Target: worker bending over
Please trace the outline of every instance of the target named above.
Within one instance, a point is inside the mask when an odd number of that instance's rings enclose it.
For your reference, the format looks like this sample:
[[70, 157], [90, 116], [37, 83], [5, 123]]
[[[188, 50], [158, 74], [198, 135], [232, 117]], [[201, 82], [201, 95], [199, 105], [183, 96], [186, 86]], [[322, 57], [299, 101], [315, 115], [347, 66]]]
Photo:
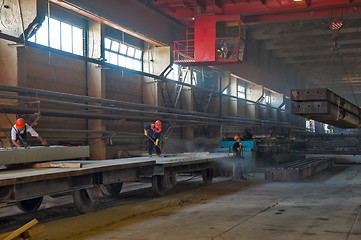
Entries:
[[[241, 139], [239, 136], [235, 136], [234, 139], [236, 141], [233, 145], [233, 152], [235, 153], [236, 159], [236, 164], [235, 162], [236, 170], [235, 168], [236, 176], [240, 176], [242, 179], [246, 179], [246, 174], [244, 168], [243, 157], [242, 153], [243, 143], [242, 144]], [[239, 173], [240, 171], [240, 175]]]
[[161, 121], [157, 120], [154, 124], [146, 125], [144, 128], [144, 133], [149, 139], [149, 146], [148, 144], [149, 150], [149, 156], [152, 156], [153, 148], [155, 145], [156, 152], [159, 157], [161, 153], [161, 151], [159, 145], [159, 141], [161, 133], [161, 129], [162, 125], [161, 126]]
[[23, 118], [18, 118], [20, 119], [17, 119], [16, 123], [12, 128], [10, 132], [11, 143], [12, 147], [16, 147], [25, 146], [27, 145], [27, 133], [30, 133], [32, 137], [36, 137], [43, 145], [47, 145], [47, 142], [44, 140], [42, 138], [32, 127], [27, 124]]

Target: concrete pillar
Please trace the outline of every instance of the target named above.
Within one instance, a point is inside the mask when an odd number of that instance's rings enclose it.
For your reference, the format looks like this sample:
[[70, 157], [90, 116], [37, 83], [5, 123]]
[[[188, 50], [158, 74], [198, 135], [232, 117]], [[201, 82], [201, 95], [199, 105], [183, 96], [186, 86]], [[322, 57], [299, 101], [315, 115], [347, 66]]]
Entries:
[[237, 105], [237, 115], [240, 116], [247, 116], [247, 112], [246, 105], [247, 107], [246, 101], [242, 100], [239, 99]]
[[[8, 41], [4, 39], [0, 39], [0, 85], [18, 86], [19, 80], [18, 76], [23, 74], [24, 69], [19, 68], [18, 59], [19, 59], [18, 54], [17, 47], [11, 45], [13, 42]], [[4, 114], [0, 113], [0, 126], [4, 129], [10, 129], [16, 120], [16, 116], [12, 114], [7, 114], [8, 120]], [[4, 133], [3, 131], [0, 131], [0, 136], [7, 147], [11, 146], [9, 142], [6, 138], [10, 137], [9, 136], [9, 132]], [[18, 101], [12, 100], [0, 99], [0, 105], [16, 105]]]
[[[284, 106], [284, 98], [283, 94], [281, 94], [271, 93], [271, 101], [270, 105], [275, 108], [271, 109], [271, 116], [270, 116], [272, 120], [274, 120], [283, 121], [281, 116], [280, 113], [281, 113], [279, 109], [283, 106]], [[273, 109], [276, 108], [278, 109]]]
[[[230, 93], [230, 73], [225, 71], [226, 72], [222, 72], [221, 83], [221, 88], [223, 92], [226, 88], [227, 90], [228, 96]], [[222, 116], [229, 116], [230, 110], [230, 98], [227, 96], [223, 96], [222, 99], [222, 110], [221, 112]]]
[[[91, 63], [87, 63], [87, 75], [88, 95], [92, 97], [101, 98], [105, 98], [105, 73], [103, 69], [95, 64]], [[88, 57], [97, 58], [101, 58], [103, 37], [104, 37], [104, 27], [101, 23], [91, 20], [89, 22], [89, 33], [88, 37], [89, 45], [89, 52], [92, 56]], [[89, 138], [88, 142], [90, 147], [90, 160], [102, 160], [106, 159], [106, 146], [105, 141], [103, 138], [102, 140], [103, 134], [99, 133], [93, 134], [88, 134]], [[88, 130], [102, 131], [106, 130], [105, 125], [103, 120], [88, 120]]]
[[[252, 102], [257, 102], [262, 98], [264, 94], [264, 90], [262, 85], [255, 85], [251, 86], [248, 86], [246, 90], [246, 96], [247, 100], [254, 101]], [[247, 102], [247, 116], [251, 118], [258, 118], [259, 114], [259, 110], [257, 104], [251, 102]]]
[[[229, 111], [230, 116], [237, 116], [238, 108], [237, 110], [237, 105], [238, 103], [237, 98], [230, 98]], [[236, 97], [237, 97], [237, 79], [233, 77], [230, 76], [230, 95]]]
[[[159, 75], [171, 64], [170, 57], [170, 47], [156, 47], [146, 44], [144, 48], [143, 59], [143, 68], [144, 72], [150, 73], [152, 74]], [[143, 84], [142, 89], [143, 97], [143, 103], [151, 105], [158, 106], [164, 105], [160, 97], [160, 87], [165, 87], [165, 83], [159, 83], [152, 78], [147, 77], [143, 77]]]
[[[212, 114], [219, 115], [219, 100], [220, 96], [216, 94], [212, 94], [212, 99], [211, 97], [210, 103], [208, 108], [208, 112]], [[215, 85], [214, 90], [215, 91], [219, 92], [220, 86], [219, 87], [220, 81], [218, 76], [213, 79]]]
[[[193, 103], [192, 92], [192, 88], [184, 86], [181, 94], [182, 101], [182, 105], [181, 105], [183, 110], [193, 111]], [[192, 127], [186, 127], [182, 128], [182, 138], [187, 139], [193, 139], [194, 137], [194, 128]], [[193, 73], [191, 69], [187, 68], [187, 69], [183, 71], [188, 71], [188, 73], [186, 76], [185, 83], [191, 84], [192, 79], [192, 75]]]

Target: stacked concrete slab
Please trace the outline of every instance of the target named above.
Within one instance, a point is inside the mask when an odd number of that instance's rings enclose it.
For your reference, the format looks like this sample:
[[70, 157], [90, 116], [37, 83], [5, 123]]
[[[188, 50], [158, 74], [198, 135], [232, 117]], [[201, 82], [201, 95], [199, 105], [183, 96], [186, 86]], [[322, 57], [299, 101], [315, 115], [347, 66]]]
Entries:
[[325, 88], [317, 88], [313, 89], [299, 89], [291, 90], [291, 100], [295, 102], [291, 106], [291, 112], [296, 115], [315, 120], [320, 122], [329, 124], [336, 127], [343, 128], [358, 128], [360, 125], [360, 108], [354, 104], [343, 98], [331, 91]]
[[40, 162], [61, 160], [72, 159], [84, 158], [89, 157], [89, 146], [74, 146], [70, 147], [66, 146], [54, 146], [46, 147], [40, 146], [38, 147], [22, 148], [18, 148], [10, 149], [12, 148], [4, 149], [0, 149], [0, 165], [20, 164], [27, 163]]
[[276, 167], [266, 169], [265, 174], [265, 180], [287, 181], [291, 181], [309, 177], [315, 175], [315, 174], [333, 166], [335, 162], [335, 158], [329, 158], [321, 157], [319, 158], [315, 158], [303, 159], [284, 164], [280, 165]]

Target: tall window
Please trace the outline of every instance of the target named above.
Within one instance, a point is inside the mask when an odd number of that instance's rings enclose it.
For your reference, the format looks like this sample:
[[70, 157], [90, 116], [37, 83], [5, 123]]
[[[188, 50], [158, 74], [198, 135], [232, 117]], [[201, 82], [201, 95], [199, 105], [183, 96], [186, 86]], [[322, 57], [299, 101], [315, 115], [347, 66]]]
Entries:
[[139, 71], [142, 71], [142, 60], [141, 62], [142, 54], [142, 50], [119, 41], [114, 40], [109, 38], [105, 38], [104, 40], [105, 52], [105, 61], [112, 64], [120, 66]]
[[267, 91], [265, 91], [264, 96], [264, 103], [266, 104], [270, 104], [271, 102], [271, 93]]
[[246, 95], [245, 94], [245, 85], [238, 83], [237, 92], [238, 95], [236, 96], [239, 98], [245, 99]]
[[227, 86], [223, 91], [222, 93], [226, 95], [230, 95], [230, 86]]
[[180, 69], [179, 65], [175, 64], [172, 64], [172, 69], [169, 73], [167, 77], [168, 78], [174, 80], [178, 80], [179, 78]]
[[83, 29], [55, 19], [46, 17], [45, 16], [45, 20], [42, 25], [38, 30], [32, 37], [27, 40], [32, 42], [53, 48], [67, 52], [79, 55], [84, 55], [83, 37]]
[[306, 130], [310, 132], [315, 132], [315, 121], [311, 119], [310, 120], [306, 120]]

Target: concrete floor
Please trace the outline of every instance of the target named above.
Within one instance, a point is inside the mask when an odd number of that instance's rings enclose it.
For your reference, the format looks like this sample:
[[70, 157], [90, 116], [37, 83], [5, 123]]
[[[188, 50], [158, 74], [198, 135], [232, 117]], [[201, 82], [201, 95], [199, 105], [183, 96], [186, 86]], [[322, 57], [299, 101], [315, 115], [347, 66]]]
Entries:
[[291, 183], [281, 182], [268, 182], [234, 193], [211, 200], [205, 203], [191, 206], [187, 208], [162, 215], [103, 233], [99, 235], [85, 238], [89, 240], [118, 239], [125, 240], [158, 239], [206, 239], [237, 239], [254, 240], [267, 239], [288, 240], [297, 239], [338, 240], [342, 239], [349, 240], [361, 240], [361, 219], [360, 215], [361, 193], [361, 165], [350, 165], [348, 166], [337, 166], [314, 177], [300, 182]]

